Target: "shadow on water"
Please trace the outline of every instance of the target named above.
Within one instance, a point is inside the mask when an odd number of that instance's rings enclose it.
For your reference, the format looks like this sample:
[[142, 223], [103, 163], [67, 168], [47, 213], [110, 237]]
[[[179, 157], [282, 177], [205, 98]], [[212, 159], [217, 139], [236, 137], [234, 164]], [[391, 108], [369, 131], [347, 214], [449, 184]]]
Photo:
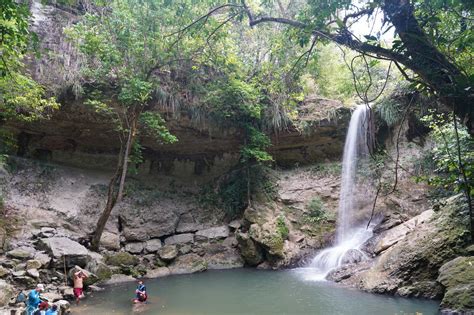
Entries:
[[72, 308], [72, 314], [110, 314], [123, 315], [128, 314], [205, 315], [247, 314], [252, 315], [334, 314], [349, 315], [363, 314], [398, 315], [433, 315], [438, 314], [438, 303], [433, 301], [401, 298], [370, 294], [351, 289], [342, 288], [330, 282], [306, 281], [301, 270], [273, 271], [262, 271], [250, 269], [236, 269], [223, 271], [208, 271], [200, 274], [173, 276], [147, 281], [146, 283], [149, 294], [149, 303], [135, 305], [131, 302], [136, 285], [134, 282], [107, 287], [105, 291], [95, 293], [83, 301], [82, 305]]

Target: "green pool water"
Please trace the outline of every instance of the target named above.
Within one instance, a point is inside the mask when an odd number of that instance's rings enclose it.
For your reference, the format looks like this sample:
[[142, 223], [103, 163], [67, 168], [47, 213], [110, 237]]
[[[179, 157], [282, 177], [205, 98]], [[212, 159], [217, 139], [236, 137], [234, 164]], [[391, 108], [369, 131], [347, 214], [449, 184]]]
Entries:
[[181, 315], [195, 314], [204, 315], [246, 314], [262, 315], [267, 314], [348, 314], [352, 315], [363, 314], [372, 314], [389, 315], [398, 314], [429, 315], [438, 314], [438, 303], [433, 301], [393, 297], [371, 294], [341, 287], [331, 282], [307, 280], [309, 271], [304, 269], [281, 271], [262, 271], [251, 269], [237, 269], [233, 270], [209, 271], [199, 274], [172, 276], [146, 281], [149, 297], [149, 303], [145, 305], [133, 305], [131, 301], [137, 283], [126, 283], [107, 287], [105, 291], [95, 293], [83, 300], [81, 306], [72, 308], [72, 314], [148, 314]]

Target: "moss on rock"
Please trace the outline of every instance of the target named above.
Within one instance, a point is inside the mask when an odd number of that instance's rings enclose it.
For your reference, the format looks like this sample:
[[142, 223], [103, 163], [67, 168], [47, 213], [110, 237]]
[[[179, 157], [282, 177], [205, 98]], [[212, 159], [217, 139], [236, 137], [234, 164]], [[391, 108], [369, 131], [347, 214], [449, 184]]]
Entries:
[[107, 256], [106, 259], [107, 264], [114, 266], [134, 266], [138, 264], [139, 263], [139, 259], [129, 253], [125, 252], [120, 252]]
[[439, 270], [439, 275], [437, 281], [441, 283], [446, 288], [446, 292], [441, 304], [442, 307], [455, 310], [470, 311], [474, 310], [474, 256], [468, 257], [458, 257], [444, 264]]

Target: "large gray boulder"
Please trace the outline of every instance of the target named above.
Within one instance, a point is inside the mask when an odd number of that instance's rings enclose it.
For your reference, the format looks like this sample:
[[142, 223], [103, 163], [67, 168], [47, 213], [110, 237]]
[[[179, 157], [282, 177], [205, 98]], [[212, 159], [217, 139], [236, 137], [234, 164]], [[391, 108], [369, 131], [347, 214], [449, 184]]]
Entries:
[[120, 215], [123, 229], [123, 235], [127, 241], [145, 241], [154, 238], [158, 238], [167, 235], [174, 234], [178, 223], [178, 216], [173, 211], [174, 204], [158, 204], [145, 208], [124, 208]]
[[172, 275], [178, 274], [187, 274], [205, 271], [207, 268], [207, 262], [203, 258], [196, 254], [189, 254], [181, 256], [174, 260], [174, 262], [169, 266], [170, 272]]
[[105, 231], [104, 231], [101, 237], [100, 242], [100, 246], [113, 251], [120, 250], [120, 238], [118, 234], [113, 233]]
[[130, 242], [132, 243], [127, 243], [125, 246], [125, 251], [126, 251], [132, 254], [140, 254], [143, 250], [145, 246], [145, 243], [141, 242]]
[[186, 214], [181, 215], [176, 230], [177, 233], [190, 233], [198, 231], [200, 229], [202, 229], [202, 225], [198, 223], [195, 222], [193, 217], [190, 213], [186, 213]]
[[31, 247], [22, 246], [17, 248], [16, 248], [7, 252], [7, 256], [18, 259], [27, 259], [33, 257], [36, 251], [35, 249]]
[[227, 226], [218, 226], [220, 227], [215, 227], [203, 230], [197, 231], [195, 235], [197, 240], [219, 239], [221, 239], [228, 238], [229, 234], [229, 227]]
[[439, 270], [439, 275], [437, 279], [446, 289], [444, 297], [441, 304], [442, 307], [460, 312], [474, 312], [474, 256], [468, 257], [458, 257], [444, 264]]
[[152, 239], [145, 242], [145, 253], [154, 253], [158, 251], [162, 246], [162, 243], [160, 239]]
[[140, 260], [136, 257], [127, 252], [120, 252], [107, 256], [106, 259], [107, 264], [114, 266], [134, 266], [138, 264]]
[[219, 244], [211, 244], [205, 248], [206, 253], [204, 258], [207, 263], [208, 269], [223, 269], [240, 268], [244, 266], [244, 261], [239, 253], [237, 249]]
[[87, 249], [82, 245], [68, 238], [64, 237], [53, 237], [51, 238], [44, 238], [39, 240], [39, 246], [51, 255], [54, 258], [56, 267], [63, 267], [64, 263], [68, 269], [77, 265], [81, 267], [85, 267], [91, 258]]
[[185, 233], [187, 234], [179, 234], [171, 236], [165, 239], [165, 245], [182, 244], [189, 243], [193, 243], [194, 241], [194, 234], [190, 233]]
[[176, 245], [166, 245], [161, 248], [157, 252], [160, 259], [161, 259], [164, 261], [170, 261], [176, 258], [178, 254], [178, 251]]
[[264, 257], [262, 250], [259, 245], [254, 242], [250, 236], [246, 233], [237, 233], [236, 236], [238, 243], [239, 248], [242, 256], [245, 260], [247, 264], [251, 266], [255, 266], [262, 262]]

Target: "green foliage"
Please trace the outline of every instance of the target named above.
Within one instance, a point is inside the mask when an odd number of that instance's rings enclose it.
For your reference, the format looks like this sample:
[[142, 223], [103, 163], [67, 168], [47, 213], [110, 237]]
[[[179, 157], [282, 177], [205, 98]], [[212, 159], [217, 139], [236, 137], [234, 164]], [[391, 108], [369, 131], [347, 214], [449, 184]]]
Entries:
[[316, 197], [312, 198], [310, 202], [307, 206], [308, 213], [307, 217], [307, 221], [311, 223], [318, 223], [328, 221], [329, 217], [326, 211], [325, 206], [323, 202], [320, 197], [316, 196]]
[[287, 226], [286, 227], [285, 218], [281, 215], [277, 218], [276, 222], [277, 230], [279, 234], [283, 240], [287, 239], [289, 234], [289, 230]]
[[382, 119], [386, 122], [389, 127], [391, 127], [395, 125], [399, 122], [403, 115], [403, 106], [396, 100], [389, 98], [385, 98], [381, 103], [377, 104], [376, 110]]
[[12, 0], [0, 0], [0, 36], [1, 40], [0, 51], [0, 120], [11, 119], [30, 121], [46, 117], [50, 114], [52, 110], [57, 109], [59, 105], [54, 98], [46, 98], [45, 90], [27, 74], [25, 73], [23, 61], [27, 53], [34, 50], [31, 44], [35, 44], [37, 40], [35, 34], [28, 31], [28, 23], [29, 13], [27, 4], [20, 4]]
[[[430, 185], [450, 191], [454, 190], [456, 192], [465, 191], [468, 187], [470, 190], [470, 195], [474, 197], [474, 141], [467, 131], [465, 127], [458, 122], [459, 149], [457, 139], [456, 131], [452, 117], [445, 114], [439, 114], [432, 112], [421, 120], [432, 130], [431, 135], [434, 142], [433, 147], [428, 158], [433, 160], [435, 165], [434, 174], [421, 176], [417, 179], [427, 181]], [[458, 150], [459, 150], [462, 164], [467, 182], [462, 175]]]
[[140, 122], [143, 128], [145, 133], [153, 137], [155, 140], [164, 142], [165, 143], [174, 143], [178, 141], [176, 137], [169, 132], [165, 125], [165, 121], [158, 112], [151, 112], [147, 111], [140, 114]]
[[325, 177], [326, 176], [337, 176], [341, 174], [342, 168], [342, 164], [339, 162], [331, 162], [329, 163], [320, 163], [313, 166], [312, 165], [311, 171], [317, 175]]

